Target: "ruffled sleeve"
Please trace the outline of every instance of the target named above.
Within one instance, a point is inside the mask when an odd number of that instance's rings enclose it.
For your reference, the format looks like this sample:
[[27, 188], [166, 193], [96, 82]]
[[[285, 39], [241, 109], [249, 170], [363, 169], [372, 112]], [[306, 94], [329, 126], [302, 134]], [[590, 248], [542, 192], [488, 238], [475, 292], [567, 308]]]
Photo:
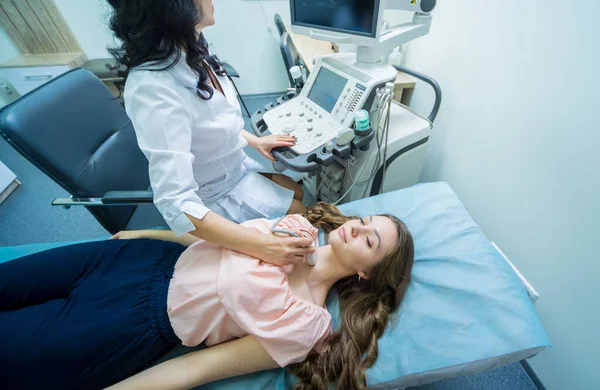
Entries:
[[300, 215], [295, 214], [293, 215], [288, 215], [275, 222], [277, 228], [282, 229], [291, 230], [295, 232], [301, 236], [309, 237], [316, 241], [318, 238], [318, 229], [311, 225], [309, 221], [304, 217]]

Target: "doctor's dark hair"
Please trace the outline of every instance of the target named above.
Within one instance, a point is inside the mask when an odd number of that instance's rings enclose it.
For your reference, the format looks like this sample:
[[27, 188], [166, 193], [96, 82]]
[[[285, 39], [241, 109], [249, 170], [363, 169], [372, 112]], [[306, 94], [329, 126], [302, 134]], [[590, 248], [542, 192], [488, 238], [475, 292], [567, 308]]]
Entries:
[[[410, 282], [412, 268], [414, 261], [414, 244], [412, 236], [403, 222], [391, 215], [381, 215], [389, 218], [397, 226], [398, 240], [393, 250], [388, 253], [381, 262], [368, 271], [368, 279], [360, 280], [356, 275], [339, 280], [334, 287], [339, 296], [341, 325], [340, 329], [334, 332], [325, 342], [323, 354], [312, 351], [304, 362], [289, 366], [290, 371], [298, 377], [299, 383], [295, 386], [295, 390], [307, 390], [312, 389], [327, 390], [330, 384], [335, 383], [338, 390], [367, 389], [365, 370], [373, 366], [378, 356], [378, 340], [382, 335], [392, 315], [400, 306]], [[305, 216], [311, 224], [326, 231], [331, 232], [350, 220], [358, 218], [345, 216], [334, 206], [326, 203], [320, 203], [307, 209]]]
[[114, 10], [110, 20], [110, 27], [116, 37], [121, 41], [121, 46], [108, 49], [119, 64], [125, 66], [129, 70], [144, 64], [152, 64], [155, 71], [167, 70], [173, 68], [184, 55], [187, 65], [198, 75], [197, 94], [202, 100], [211, 100], [215, 90], [210, 86], [208, 72], [203, 65], [203, 61], [207, 62], [214, 71], [221, 76], [226, 74], [217, 56], [210, 55], [207, 42], [202, 34], [196, 33], [196, 26], [203, 17], [201, 8], [197, 0], [107, 0]]

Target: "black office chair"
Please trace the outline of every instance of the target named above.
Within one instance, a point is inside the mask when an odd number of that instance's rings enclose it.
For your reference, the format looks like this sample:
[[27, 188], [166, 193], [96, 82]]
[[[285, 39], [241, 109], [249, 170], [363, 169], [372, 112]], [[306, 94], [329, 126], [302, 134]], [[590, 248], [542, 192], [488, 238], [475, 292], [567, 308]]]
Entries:
[[77, 69], [62, 75], [0, 110], [0, 134], [13, 148], [67, 191], [73, 197], [66, 199], [57, 199], [52, 204], [58, 206], [85, 206], [104, 228], [112, 234], [122, 230], [143, 229], [167, 225], [152, 202], [147, 160], [138, 146], [133, 127], [124, 109], [100, 80], [87, 70]]
[[284, 32], [280, 39], [280, 49], [286, 68], [286, 72], [288, 76], [291, 87], [295, 87], [295, 83], [293, 78], [290, 72], [290, 68], [294, 66], [299, 66], [302, 71], [304, 75], [305, 80], [308, 78], [309, 74], [308, 70], [305, 65], [301, 57], [290, 36], [288, 32]]

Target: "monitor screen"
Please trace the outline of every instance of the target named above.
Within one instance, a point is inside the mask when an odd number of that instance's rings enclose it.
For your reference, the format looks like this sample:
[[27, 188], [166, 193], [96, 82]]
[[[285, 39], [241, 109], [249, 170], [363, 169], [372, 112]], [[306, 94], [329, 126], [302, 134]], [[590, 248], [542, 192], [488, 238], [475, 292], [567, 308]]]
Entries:
[[347, 79], [326, 68], [322, 67], [319, 72], [311, 90], [308, 96], [308, 98], [328, 112], [332, 111], [347, 83]]
[[380, 0], [292, 0], [292, 22], [297, 25], [347, 33], [364, 36], [375, 37], [377, 29], [377, 22]]

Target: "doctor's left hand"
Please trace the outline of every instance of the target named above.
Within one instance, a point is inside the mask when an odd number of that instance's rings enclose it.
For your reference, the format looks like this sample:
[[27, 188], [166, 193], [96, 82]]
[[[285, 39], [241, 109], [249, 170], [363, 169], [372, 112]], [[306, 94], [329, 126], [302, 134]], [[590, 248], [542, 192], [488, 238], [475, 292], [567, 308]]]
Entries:
[[256, 139], [251, 146], [259, 152], [263, 156], [271, 161], [276, 161], [274, 157], [271, 154], [272, 149], [274, 148], [286, 146], [290, 147], [295, 145], [297, 141], [296, 137], [287, 135], [269, 135], [271, 136], [261, 137]]

